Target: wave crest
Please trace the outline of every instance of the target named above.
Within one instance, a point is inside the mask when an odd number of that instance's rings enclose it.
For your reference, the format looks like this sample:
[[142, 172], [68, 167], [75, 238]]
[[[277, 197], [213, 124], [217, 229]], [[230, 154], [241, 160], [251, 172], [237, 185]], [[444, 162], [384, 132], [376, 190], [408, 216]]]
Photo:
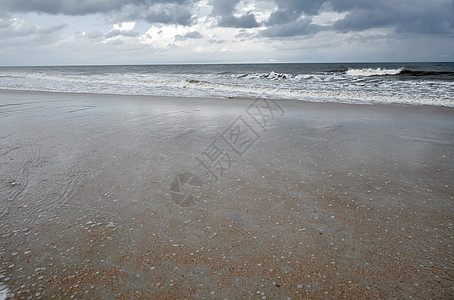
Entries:
[[362, 68], [360, 69], [354, 68], [350, 69], [349, 68], [346, 72], [347, 75], [354, 76], [367, 76], [365, 77], [372, 76], [380, 76], [393, 75], [397, 75], [401, 73], [405, 70], [404, 68], [392, 69], [387, 69], [375, 68], [377, 69], [369, 68]]
[[243, 74], [236, 77], [241, 78], [259, 78], [264, 79], [275, 80], [292, 79], [296, 77], [296, 75], [283, 73], [279, 73], [272, 71], [273, 72], [263, 73]]

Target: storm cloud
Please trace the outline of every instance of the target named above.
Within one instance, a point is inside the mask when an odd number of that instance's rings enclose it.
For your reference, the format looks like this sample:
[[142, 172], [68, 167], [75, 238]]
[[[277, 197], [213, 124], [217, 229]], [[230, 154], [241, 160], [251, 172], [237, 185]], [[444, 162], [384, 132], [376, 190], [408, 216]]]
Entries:
[[[85, 47], [86, 53], [91, 53], [91, 49], [98, 49], [102, 52], [106, 43], [122, 45], [126, 53], [131, 46], [131, 53], [138, 49], [142, 52], [173, 50], [191, 45], [198, 57], [205, 57], [204, 53], [235, 52], [254, 53], [254, 46], [261, 47], [264, 53], [275, 51], [299, 56], [298, 50], [309, 46], [308, 39], [312, 41], [314, 46], [345, 43], [351, 57], [350, 41], [354, 41], [366, 53], [371, 53], [370, 41], [382, 41], [382, 47], [390, 47], [382, 53], [393, 53], [400, 50], [389, 45], [405, 45], [409, 49], [415, 49], [414, 45], [425, 45], [425, 54], [439, 47], [440, 57], [452, 57], [451, 51], [444, 51], [454, 44], [454, 0], [388, 0], [384, 1], [368, 0], [1, 0], [0, 5], [0, 39], [2, 43], [1, 55], [8, 52], [11, 58], [21, 47], [52, 45], [57, 49], [63, 45]], [[118, 24], [131, 23], [129, 30], [119, 29]], [[323, 51], [337, 57], [338, 52], [334, 45], [331, 51]], [[321, 37], [330, 39], [320, 42]], [[183, 48], [180, 53], [188, 54]]]
[[[274, 3], [275, 9], [264, 22], [258, 22], [254, 11], [251, 10], [238, 14], [237, 7], [243, 2], [239, 0], [211, 0], [212, 10], [212, 15], [218, 19], [217, 25], [222, 27], [241, 28], [255, 28], [263, 25], [265, 31], [264, 36], [270, 35], [275, 36], [303, 35], [320, 30], [333, 30], [339, 32], [359, 31], [374, 28], [393, 28], [397, 32], [436, 34], [452, 33], [454, 25], [454, 0], [389, 0], [385, 1], [363, 0], [264, 0], [256, 1]], [[197, 15], [192, 8], [201, 0], [29, 0], [1, 0], [0, 5], [0, 10], [11, 13], [20, 12], [24, 13], [31, 12], [70, 16], [96, 14], [116, 15], [127, 21], [143, 20], [150, 23], [178, 24], [187, 26], [197, 22]], [[308, 19], [326, 10], [347, 13], [344, 19], [338, 21], [330, 27], [323, 28], [306, 25]]]
[[171, 3], [162, 4], [150, 7], [148, 11], [144, 14], [143, 19], [150, 23], [178, 24], [183, 25], [190, 25], [192, 22], [192, 14], [188, 6], [184, 5], [177, 4]]
[[0, 9], [9, 12], [29, 12], [44, 13], [52, 15], [57, 15], [80, 16], [94, 14], [119, 15], [127, 20], [136, 19], [144, 20], [150, 23], [163, 23], [168, 24], [172, 23], [184, 25], [190, 25], [192, 16], [191, 8], [196, 1], [190, 0], [131, 0], [127, 1], [119, 0], [2, 0], [0, 3]]
[[317, 13], [325, 1], [321, 0], [294, 1], [291, 0], [275, 0], [276, 5], [277, 3], [278, 10], [272, 13], [268, 22], [269, 25], [280, 25], [292, 22], [299, 18], [303, 13], [309, 16], [317, 14]]
[[[356, 32], [376, 28], [391, 28], [397, 33], [442, 34], [453, 34], [454, 24], [454, 0], [436, 0], [432, 1], [412, 0], [389, 0], [385, 1], [365, 0], [311, 0], [305, 1], [275, 0], [278, 9], [272, 13], [267, 23], [267, 28], [264, 33], [265, 36], [277, 36], [304, 35], [316, 32], [333, 30], [339, 32]], [[337, 21], [331, 26], [319, 27], [307, 25], [307, 19], [329, 10], [346, 14], [345, 18]]]
[[121, 10], [124, 6], [131, 5], [137, 7], [147, 7], [152, 6], [155, 4], [175, 4], [186, 5], [194, 1], [180, 0], [3, 0], [0, 2], [0, 6], [4, 11], [19, 12], [36, 12], [52, 14], [77, 15], [84, 15], [98, 13], [103, 13]]
[[239, 17], [234, 16], [235, 7], [239, 4], [240, 0], [213, 0], [213, 5], [212, 14], [218, 18], [218, 25], [223, 27], [242, 28], [251, 28], [258, 27], [259, 25], [253, 13], [249, 11]]
[[219, 23], [219, 26], [237, 28], [252, 28], [259, 27], [259, 25], [254, 15], [250, 12], [247, 13], [239, 17], [230, 16], [222, 17], [222, 18]]
[[178, 35], [174, 38], [177, 40], [181, 40], [181, 41], [189, 39], [199, 39], [203, 37], [200, 33], [196, 31], [191, 31], [193, 32], [189, 32], [183, 35]]
[[304, 19], [301, 19], [297, 21], [272, 26], [262, 32], [263, 36], [268, 37], [287, 37], [305, 35], [315, 34], [323, 28], [322, 26], [314, 25], [309, 17]]
[[374, 28], [384, 28], [382, 27], [394, 28], [396, 32], [405, 33], [439, 34], [452, 33], [454, 26], [454, 1], [450, 0], [435, 0], [431, 1], [413, 0], [399, 0], [377, 1], [366, 0], [362, 1], [350, 1], [342, 0], [330, 2], [334, 11], [348, 12], [345, 18], [336, 22], [331, 28], [340, 32], [359, 31]]

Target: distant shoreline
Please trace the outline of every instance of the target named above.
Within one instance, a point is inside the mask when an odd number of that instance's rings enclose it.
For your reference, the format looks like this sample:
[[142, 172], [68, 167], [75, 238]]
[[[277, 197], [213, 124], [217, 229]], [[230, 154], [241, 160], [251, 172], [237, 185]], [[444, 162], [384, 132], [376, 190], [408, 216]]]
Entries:
[[454, 111], [454, 107], [430, 105], [418, 105], [394, 103], [352, 103], [328, 102], [320, 102], [303, 100], [287, 99], [254, 98], [234, 97], [188, 97], [166, 96], [142, 95], [117, 94], [95, 93], [56, 92], [52, 91], [41, 91], [0, 89], [0, 96], [10, 94], [15, 95], [19, 95], [23, 94], [32, 96], [36, 94], [43, 96], [48, 95], [52, 98], [58, 98], [58, 95], [65, 96], [75, 97], [82, 96], [92, 96], [101, 99], [107, 98], [126, 99], [140, 99], [153, 102], [154, 100], [159, 102], [164, 101], [180, 101], [184, 102], [193, 101], [194, 105], [201, 102], [221, 104], [229, 105], [233, 103], [241, 103], [259, 100], [270, 100], [287, 103], [291, 103], [295, 105], [312, 105], [316, 106], [331, 105], [335, 105], [341, 107], [352, 107], [356, 106], [361, 107], [394, 107], [436, 110]]

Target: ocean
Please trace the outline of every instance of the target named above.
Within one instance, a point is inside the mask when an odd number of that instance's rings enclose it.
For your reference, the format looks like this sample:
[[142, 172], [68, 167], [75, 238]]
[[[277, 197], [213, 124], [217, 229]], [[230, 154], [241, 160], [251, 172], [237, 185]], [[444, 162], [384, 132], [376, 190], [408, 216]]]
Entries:
[[297, 63], [293, 64], [215, 64], [157, 65], [70, 66], [0, 67], [0, 89], [15, 90], [133, 95], [174, 96], [180, 97], [251, 98], [292, 99], [316, 102], [339, 102], [343, 103], [425, 105], [454, 107], [454, 63]]

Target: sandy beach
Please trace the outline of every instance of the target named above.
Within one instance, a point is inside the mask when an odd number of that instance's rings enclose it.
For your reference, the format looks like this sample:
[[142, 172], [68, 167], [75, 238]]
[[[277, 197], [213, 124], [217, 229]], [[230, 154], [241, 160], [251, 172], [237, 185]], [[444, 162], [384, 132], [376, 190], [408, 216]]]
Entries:
[[293, 100], [175, 98], [163, 97], [0, 91], [0, 292], [18, 299], [70, 299], [214, 299], [391, 298], [454, 299], [454, 108], [425, 106], [368, 105], [305, 102]]

